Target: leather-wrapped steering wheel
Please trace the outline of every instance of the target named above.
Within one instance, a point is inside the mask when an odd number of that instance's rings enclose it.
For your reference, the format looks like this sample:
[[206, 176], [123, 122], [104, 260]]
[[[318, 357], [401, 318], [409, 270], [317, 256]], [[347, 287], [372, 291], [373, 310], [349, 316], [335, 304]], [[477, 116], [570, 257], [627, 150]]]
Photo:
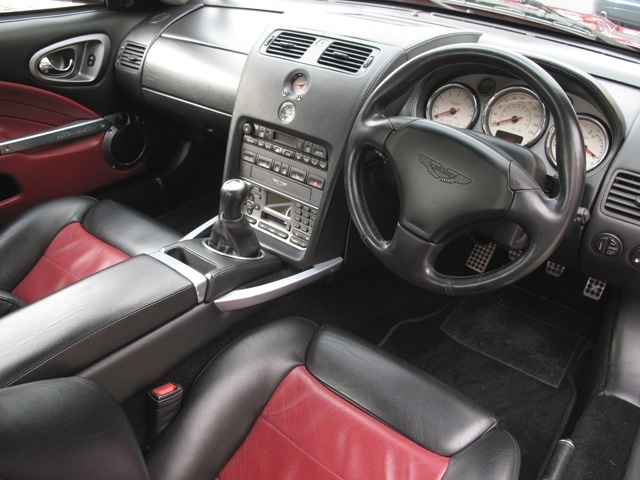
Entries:
[[[465, 45], [438, 48], [411, 59], [389, 75], [369, 96], [358, 115], [348, 141], [345, 168], [345, 183], [351, 216], [364, 242], [379, 260], [398, 275], [424, 288], [451, 295], [476, 293], [501, 287], [519, 280], [543, 263], [561, 242], [577, 211], [584, 187], [585, 167], [583, 140], [576, 114], [566, 94], [551, 76], [534, 62], [519, 54], [477, 45]], [[556, 197], [550, 199], [531, 176], [503, 150], [469, 132], [424, 119], [385, 116], [385, 107], [423, 79], [426, 74], [453, 64], [490, 65], [520, 79], [537, 93], [554, 118], [557, 140], [556, 155], [560, 190]], [[519, 258], [489, 272], [467, 276], [442, 275], [435, 268], [436, 259], [449, 241], [474, 223], [492, 219], [503, 219], [521, 225], [528, 237], [528, 244]], [[382, 152], [389, 161], [395, 174], [400, 198], [399, 218], [392, 239], [385, 239], [379, 232], [368, 208], [363, 179], [365, 153], [372, 150]]]

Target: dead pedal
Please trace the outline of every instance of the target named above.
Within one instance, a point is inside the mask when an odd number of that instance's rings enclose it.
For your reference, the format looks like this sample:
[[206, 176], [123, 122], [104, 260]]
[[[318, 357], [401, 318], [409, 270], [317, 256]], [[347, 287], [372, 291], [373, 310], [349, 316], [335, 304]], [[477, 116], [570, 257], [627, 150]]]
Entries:
[[488, 264], [490, 261], [496, 249], [496, 245], [493, 241], [488, 243], [480, 245], [481, 244], [475, 244], [466, 262], [466, 266], [470, 269], [478, 273], [484, 273]]
[[583, 291], [583, 295], [596, 301], [600, 300], [603, 294], [605, 288], [607, 284], [603, 282], [592, 277], [589, 277]]
[[548, 261], [546, 263], [546, 273], [552, 276], [557, 277], [561, 277], [564, 272], [565, 268], [565, 267], [561, 265], [554, 262]]

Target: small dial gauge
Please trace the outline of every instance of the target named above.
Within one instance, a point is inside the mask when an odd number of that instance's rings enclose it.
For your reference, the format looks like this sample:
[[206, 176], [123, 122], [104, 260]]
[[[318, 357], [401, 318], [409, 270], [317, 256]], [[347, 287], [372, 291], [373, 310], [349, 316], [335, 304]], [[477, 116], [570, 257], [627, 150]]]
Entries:
[[469, 88], [461, 84], [449, 84], [443, 86], [434, 92], [428, 101], [426, 109], [426, 117], [431, 120], [448, 125], [460, 128], [469, 128], [473, 126], [477, 120], [479, 111], [477, 98]]
[[539, 140], [543, 133], [547, 123], [547, 113], [546, 108], [537, 95], [529, 89], [521, 87], [509, 87], [495, 94], [488, 102], [483, 117], [483, 128], [486, 133], [525, 146], [529, 146]]
[[[578, 115], [579, 124], [583, 135], [586, 164], [586, 171], [594, 170], [604, 159], [608, 153], [610, 142], [607, 130], [600, 121], [590, 116], [584, 115]], [[556, 154], [556, 131], [554, 126], [549, 131], [546, 142], [546, 153], [548, 158], [555, 168], [557, 167]]]
[[292, 77], [291, 82], [291, 86], [292, 92], [298, 95], [302, 94], [307, 90], [308, 86], [308, 77], [302, 73], [298, 73]]

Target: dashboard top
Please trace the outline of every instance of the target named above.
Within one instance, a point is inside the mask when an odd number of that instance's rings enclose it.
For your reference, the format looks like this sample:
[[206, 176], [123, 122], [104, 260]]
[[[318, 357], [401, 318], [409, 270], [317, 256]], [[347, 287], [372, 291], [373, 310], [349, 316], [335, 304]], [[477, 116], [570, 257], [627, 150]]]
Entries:
[[[293, 265], [306, 266], [321, 261], [343, 248], [342, 240], [346, 226], [345, 206], [335, 207], [342, 180], [342, 165], [349, 133], [356, 116], [372, 90], [405, 61], [435, 48], [464, 42], [509, 49], [530, 57], [550, 73], [569, 97], [580, 117], [589, 164], [582, 206], [592, 219], [586, 224], [576, 225], [561, 254], [564, 263], [602, 278], [626, 283], [640, 275], [627, 256], [640, 235], [635, 222], [603, 211], [616, 171], [640, 171], [634, 153], [640, 146], [637, 119], [640, 114], [640, 59], [637, 55], [542, 30], [445, 12], [404, 6], [349, 2], [282, 0], [267, 3], [259, 0], [205, 0], [170, 9], [160, 21], [157, 15], [137, 26], [121, 45], [116, 62], [116, 76], [122, 88], [147, 105], [178, 117], [192, 128], [211, 128], [229, 132], [225, 177], [239, 176], [272, 193], [273, 205], [290, 202], [294, 211], [305, 206], [314, 212], [314, 227], [294, 242], [282, 242], [283, 237], [292, 238], [296, 216], [275, 206], [270, 217], [251, 209], [257, 225], [264, 224], [262, 243]], [[545, 187], [553, 196], [555, 176], [554, 144], [562, 140], [555, 137], [554, 121], [529, 85], [491, 65], [452, 63], [425, 74], [405, 95], [388, 104], [386, 113], [429, 119], [524, 145], [543, 162], [547, 178]], [[623, 246], [616, 258], [606, 258], [592, 248], [594, 238], [603, 233], [612, 234]], [[325, 152], [326, 157], [310, 155], [305, 146]], [[126, 61], [134, 51], [139, 61], [133, 68]]]

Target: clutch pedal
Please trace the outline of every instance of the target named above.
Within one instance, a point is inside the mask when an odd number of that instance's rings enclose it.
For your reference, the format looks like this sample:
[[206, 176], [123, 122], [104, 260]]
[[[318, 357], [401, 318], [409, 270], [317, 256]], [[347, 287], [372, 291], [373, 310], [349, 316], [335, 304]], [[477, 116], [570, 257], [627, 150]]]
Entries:
[[583, 291], [583, 295], [596, 301], [600, 300], [603, 294], [605, 288], [607, 284], [603, 282], [592, 277], [589, 277]]
[[496, 249], [496, 245], [493, 241], [488, 243], [480, 245], [481, 244], [475, 244], [466, 262], [466, 266], [470, 269], [478, 273], [484, 273], [488, 264], [490, 261]]

